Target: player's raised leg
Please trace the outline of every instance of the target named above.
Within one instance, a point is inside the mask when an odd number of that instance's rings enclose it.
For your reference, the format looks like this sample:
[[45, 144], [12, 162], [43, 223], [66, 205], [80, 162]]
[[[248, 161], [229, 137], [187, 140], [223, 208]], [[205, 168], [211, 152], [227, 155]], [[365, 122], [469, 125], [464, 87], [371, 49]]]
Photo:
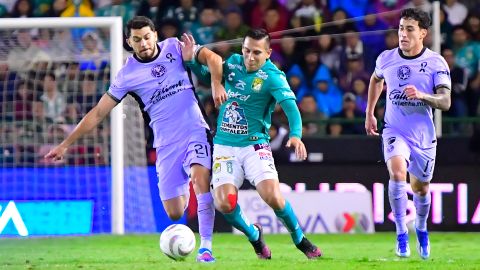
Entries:
[[387, 161], [387, 165], [390, 176], [388, 191], [388, 195], [390, 204], [393, 214], [396, 227], [397, 238], [396, 253], [398, 257], [409, 257], [410, 255], [408, 232], [405, 219], [408, 199], [407, 194], [406, 172], [407, 172], [406, 166], [407, 166], [404, 156], [393, 156]]
[[322, 256], [320, 249], [310, 242], [305, 236], [301, 227], [300, 226], [292, 208], [290, 204], [283, 196], [280, 191], [278, 180], [268, 179], [260, 182], [255, 186], [259, 194], [266, 203], [273, 209], [275, 214], [282, 222], [288, 230], [296, 247], [300, 250], [310, 259], [318, 258]]
[[416, 210], [416, 217], [415, 224], [417, 239], [417, 250], [419, 254], [422, 259], [428, 259], [430, 255], [430, 245], [429, 236], [427, 228], [427, 221], [429, 213], [431, 202], [431, 195], [429, 191], [429, 182], [423, 182], [414, 176], [412, 174], [410, 178], [410, 183], [412, 188], [413, 194], [413, 199]]

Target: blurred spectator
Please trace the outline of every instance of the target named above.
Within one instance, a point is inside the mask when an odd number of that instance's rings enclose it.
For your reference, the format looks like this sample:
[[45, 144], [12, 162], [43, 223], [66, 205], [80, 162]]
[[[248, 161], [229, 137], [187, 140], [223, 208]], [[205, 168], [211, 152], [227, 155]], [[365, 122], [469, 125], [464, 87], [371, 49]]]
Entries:
[[80, 90], [80, 66], [78, 62], [69, 62], [65, 63], [65, 69], [64, 78], [63, 76], [59, 82], [60, 86], [59, 87], [64, 94], [68, 96], [69, 96]]
[[[66, 0], [68, 1], [63, 0], [57, 1], [59, 0], [55, 0], [56, 3], [58, 1], [57, 5], [60, 7], [65, 5], [65, 9], [63, 11], [60, 15], [62, 17], [94, 17], [95, 15], [94, 9], [93, 11], [94, 6], [91, 0]], [[63, 2], [67, 2], [64, 5]]]
[[466, 17], [464, 24], [465, 28], [469, 33], [471, 37], [472, 40], [475, 41], [480, 42], [480, 14], [472, 12]]
[[3, 109], [4, 105], [6, 105], [7, 101], [9, 101], [13, 99], [13, 94], [15, 87], [15, 83], [18, 79], [17, 72], [9, 70], [9, 66], [7, 62], [5, 61], [0, 61], [0, 114], [4, 115], [5, 111]]
[[219, 30], [219, 26], [217, 25], [218, 17], [214, 8], [210, 7], [205, 7], [200, 14], [200, 19], [192, 24], [191, 32], [197, 43], [202, 45], [212, 43], [214, 40], [215, 33]]
[[45, 15], [47, 17], [60, 17], [62, 13], [63, 12], [65, 11], [68, 5], [68, 1], [66, 0], [53, 0], [53, 3], [51, 4], [49, 9]]
[[[280, 38], [283, 31], [286, 30], [286, 26], [281, 23], [279, 11], [277, 8], [271, 7], [266, 10], [264, 14], [265, 15], [264, 20], [262, 26], [262, 28], [266, 29], [268, 33], [274, 33], [270, 35], [273, 41]], [[272, 42], [271, 45], [272, 50], [278, 52], [281, 50], [281, 45], [277, 42]]]
[[319, 62], [319, 57], [317, 51], [314, 49], [307, 49], [300, 65], [296, 63], [287, 73], [288, 81], [293, 91], [296, 92], [297, 99], [300, 100], [307, 94], [313, 95], [316, 99], [319, 111], [328, 117], [340, 111], [341, 109], [341, 101], [342, 96], [340, 90], [334, 82], [330, 72], [327, 67]]
[[0, 5], [4, 7], [9, 14], [12, 10], [14, 5], [15, 5], [16, 1], [17, 0], [0, 0]]
[[372, 73], [375, 67], [375, 61], [379, 54], [385, 49], [384, 30], [388, 29], [388, 25], [382, 21], [378, 19], [376, 14], [376, 10], [371, 9], [369, 14], [364, 17], [364, 19], [356, 22], [356, 27], [359, 32], [371, 32], [369, 33], [365, 33], [361, 35], [361, 40], [364, 46], [364, 65], [367, 72]]
[[315, 32], [320, 32], [321, 25], [323, 20], [322, 17], [322, 11], [318, 5], [316, 0], [301, 0], [300, 2], [293, 12], [293, 15], [291, 21], [292, 28], [296, 28], [306, 26], [302, 24], [302, 20], [312, 22], [309, 26], [315, 25]]
[[398, 28], [399, 20], [400, 16], [400, 12], [403, 6], [409, 2], [409, 0], [380, 0], [376, 1], [373, 1], [371, 5], [373, 5], [375, 9], [380, 15], [381, 20], [383, 20], [389, 27]]
[[[350, 30], [345, 33], [345, 43], [343, 47], [342, 46], [341, 64], [340, 68], [341, 72], [347, 71], [348, 67], [347, 67], [349, 59], [354, 59], [360, 61], [362, 65], [365, 61], [364, 52], [364, 46], [362, 41], [360, 40], [358, 32], [353, 32]], [[373, 73], [373, 70], [369, 71]]]
[[274, 151], [281, 150], [284, 146], [288, 138], [288, 134], [289, 132], [287, 128], [286, 128], [280, 123], [276, 121], [272, 121], [271, 128], [270, 126], [269, 132], [270, 140], [270, 144], [272, 151]]
[[160, 22], [160, 25], [158, 29], [158, 34], [159, 42], [168, 38], [177, 37], [177, 38], [181, 35], [180, 31], [180, 27], [176, 19], [166, 18]]
[[97, 84], [94, 73], [87, 73], [81, 80], [81, 91], [76, 93], [71, 96], [67, 98], [68, 105], [67, 106], [67, 113], [69, 120], [75, 123], [94, 107], [96, 103], [100, 100], [101, 96], [97, 88]]
[[54, 0], [34, 0], [34, 9], [33, 13], [35, 17], [47, 17], [49, 14]]
[[440, 22], [441, 40], [441, 44], [442, 46], [451, 48], [452, 44], [452, 26], [448, 20], [448, 15], [442, 7], [440, 10]]
[[25, 29], [20, 29], [16, 31], [16, 45], [9, 51], [8, 60], [8, 64], [11, 70], [19, 71], [20, 70], [24, 71], [28, 69], [32, 68], [35, 62], [40, 60], [50, 62], [51, 60], [47, 53], [42, 50], [32, 42], [32, 38], [29, 30]]
[[280, 4], [275, 0], [259, 0], [253, 7], [251, 11], [250, 23], [249, 25], [253, 28], [257, 28], [261, 27], [264, 23], [264, 19], [266, 15], [267, 10], [271, 8], [277, 9], [279, 16], [279, 20], [278, 24], [280, 28], [286, 29], [288, 25], [289, 19], [288, 13], [286, 9]]
[[28, 0], [17, 0], [15, 4], [11, 13], [12, 18], [20, 18], [33, 17], [33, 5], [32, 1]]
[[280, 49], [279, 53], [282, 70], [288, 71], [293, 65], [297, 63], [301, 56], [301, 52], [300, 51], [297, 47], [296, 45], [296, 41], [294, 37], [290, 35], [286, 35], [281, 38], [280, 43]]
[[[343, 106], [342, 111], [332, 116], [332, 120], [335, 118], [345, 120], [351, 120], [353, 121], [359, 118], [364, 118], [364, 113], [358, 110], [356, 106], [356, 98], [354, 94], [350, 93], [345, 93], [343, 97]], [[333, 129], [335, 136], [339, 131], [341, 135], [349, 134], [347, 135], [361, 134], [365, 133], [363, 122], [357, 123], [352, 122], [350, 123], [340, 122], [342, 123], [337, 123], [333, 122], [335, 127]], [[336, 125], [340, 125], [340, 131], [338, 126]]]
[[132, 5], [131, 1], [115, 0], [111, 0], [109, 4], [95, 10], [95, 15], [98, 16], [103, 17], [118, 16], [122, 17], [123, 25], [126, 25], [129, 20], [135, 16], [136, 11]]
[[385, 35], [385, 45], [387, 50], [390, 50], [395, 48], [399, 46], [398, 34], [396, 30], [395, 29], [391, 29], [393, 30], [387, 32]]
[[411, 0], [411, 1], [403, 6], [403, 9], [412, 8], [416, 8], [421, 10], [430, 14], [432, 14], [433, 8], [432, 4], [428, 1], [430, 0]]
[[470, 115], [474, 116], [476, 115], [480, 97], [480, 43], [471, 41], [467, 32], [463, 26], [458, 25], [453, 28], [453, 51], [455, 55], [455, 61], [458, 66], [466, 69], [469, 80], [467, 93], [469, 102], [469, 109]]
[[205, 113], [207, 116], [211, 129], [211, 130], [214, 135], [217, 127], [217, 125], [218, 109], [215, 107], [214, 102], [212, 96], [205, 96], [207, 97], [203, 98], [203, 102]]
[[99, 70], [103, 69], [108, 65], [109, 53], [104, 50], [102, 43], [97, 33], [92, 31], [89, 31], [84, 33], [81, 40], [82, 40], [83, 48], [80, 55], [78, 60], [80, 64], [80, 70]]
[[321, 34], [317, 39], [320, 54], [320, 58], [321, 62], [327, 66], [331, 71], [333, 76], [338, 76], [340, 69], [342, 47], [337, 43], [336, 39], [334, 39], [328, 34], [321, 32]]
[[43, 93], [40, 98], [43, 104], [44, 111], [45, 117], [48, 122], [60, 123], [65, 121], [64, 115], [65, 115], [66, 104], [66, 100], [64, 96], [58, 89], [55, 75], [51, 71], [45, 75], [43, 83]]
[[[224, 22], [216, 34], [216, 41], [228, 41], [237, 39], [242, 40], [249, 28], [243, 21], [242, 14], [241, 10], [237, 8], [233, 8], [228, 10], [224, 15]], [[225, 58], [231, 53], [241, 53], [241, 46], [242, 48], [241, 41], [236, 45], [232, 45], [225, 43], [220, 43], [216, 46], [215, 50], [221, 55]]]
[[365, 112], [367, 106], [368, 96], [368, 92], [369, 78], [367, 77], [361, 76], [357, 76], [353, 78], [352, 83], [350, 88], [353, 93], [355, 94], [356, 100], [356, 106], [359, 111], [364, 112]]
[[454, 26], [457, 25], [462, 24], [467, 16], [468, 12], [468, 10], [465, 5], [461, 3], [456, 0], [445, 0], [445, 4], [443, 5], [443, 9], [445, 10], [448, 15], [448, 19], [450, 23]]
[[6, 7], [0, 3], [0, 18], [6, 17], [10, 14], [9, 13]]
[[[71, 1], [67, 1], [67, 5], [65, 9], [61, 12], [60, 17], [94, 17], [95, 15], [93, 8], [94, 8], [93, 4], [91, 0], [75, 0]], [[71, 33], [73, 41], [73, 44], [81, 44], [81, 39], [85, 33], [91, 31], [95, 30], [92, 28], [71, 28]], [[82, 49], [80, 46], [78, 49]]]
[[450, 109], [447, 113], [448, 115], [462, 117], [468, 116], [468, 110], [466, 96], [466, 91], [467, 87], [468, 79], [467, 71], [463, 68], [457, 66], [455, 62], [455, 57], [452, 50], [448, 48], [442, 49], [442, 55], [445, 59], [449, 67], [452, 87], [452, 93], [451, 91], [452, 101], [452, 105]]
[[325, 135], [326, 131], [325, 125], [318, 122], [321, 120], [326, 119], [325, 115], [318, 110], [318, 106], [314, 96], [310, 94], [306, 95], [300, 100], [299, 107], [302, 118], [303, 124], [303, 136], [316, 136]]
[[32, 120], [33, 116], [33, 103], [37, 100], [34, 96], [33, 86], [32, 84], [22, 80], [22, 81], [18, 82], [14, 100], [14, 111], [15, 121]]
[[369, 80], [371, 73], [369, 73], [364, 69], [361, 57], [358, 55], [350, 55], [347, 59], [346, 68], [345, 72], [343, 72], [338, 76], [339, 86], [344, 92], [350, 92], [352, 91], [351, 87], [355, 78], [360, 78], [365, 80]]
[[181, 32], [189, 31], [190, 28], [193, 23], [198, 20], [199, 12], [198, 8], [194, 4], [194, 0], [180, 0], [180, 6], [176, 7], [172, 7], [167, 11], [166, 17], [176, 19], [179, 23]]
[[156, 29], [160, 29], [161, 24], [160, 24], [163, 19], [165, 16], [170, 6], [166, 3], [168, 1], [162, 0], [143, 0], [140, 4], [137, 14], [139, 16], [144, 16], [150, 18], [155, 24]]

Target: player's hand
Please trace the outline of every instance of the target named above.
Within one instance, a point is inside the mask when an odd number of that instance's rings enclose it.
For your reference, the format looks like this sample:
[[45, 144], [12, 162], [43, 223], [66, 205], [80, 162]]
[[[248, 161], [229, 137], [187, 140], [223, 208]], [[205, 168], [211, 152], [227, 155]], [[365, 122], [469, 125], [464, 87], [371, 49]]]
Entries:
[[225, 102], [228, 98], [226, 91], [223, 85], [221, 84], [215, 84], [217, 85], [212, 84], [212, 93], [214, 101], [215, 107], [218, 108]]
[[192, 61], [194, 57], [195, 49], [195, 41], [192, 35], [190, 34], [184, 33], [181, 38], [182, 42], [181, 44], [180, 42], [181, 47], [182, 57], [184, 61]]
[[422, 100], [424, 96], [424, 93], [420, 91], [413, 85], [408, 85], [404, 88], [404, 92], [408, 99], [415, 99]]
[[47, 153], [44, 157], [45, 159], [49, 159], [53, 161], [54, 162], [61, 161], [63, 158], [67, 150], [67, 148], [60, 145], [58, 145]]
[[305, 160], [307, 157], [307, 151], [305, 146], [303, 142], [299, 138], [295, 137], [290, 137], [286, 144], [286, 147], [294, 147], [296, 156], [299, 160]]
[[379, 134], [377, 128], [377, 120], [375, 116], [373, 115], [368, 115], [367, 113], [365, 121], [365, 127], [367, 135], [369, 135], [378, 136]]

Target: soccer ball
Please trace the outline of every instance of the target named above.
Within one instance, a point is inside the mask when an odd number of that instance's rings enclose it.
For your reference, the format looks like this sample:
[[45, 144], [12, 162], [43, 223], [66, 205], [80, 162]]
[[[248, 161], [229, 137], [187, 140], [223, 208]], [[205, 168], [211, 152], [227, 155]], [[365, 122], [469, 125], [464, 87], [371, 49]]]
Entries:
[[194, 250], [196, 245], [196, 241], [195, 236], [192, 230], [188, 227], [184, 225], [180, 224], [172, 224], [165, 229], [161, 234], [159, 243], [161, 251], [167, 256], [174, 260], [183, 260]]

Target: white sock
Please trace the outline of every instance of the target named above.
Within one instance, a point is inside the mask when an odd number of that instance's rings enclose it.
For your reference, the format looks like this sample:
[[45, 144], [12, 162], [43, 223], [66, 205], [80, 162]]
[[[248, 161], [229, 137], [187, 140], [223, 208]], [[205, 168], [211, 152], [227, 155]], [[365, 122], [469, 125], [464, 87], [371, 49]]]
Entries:
[[397, 235], [405, 233], [408, 231], [405, 220], [406, 214], [407, 203], [408, 199], [406, 190], [407, 184], [405, 181], [400, 181], [390, 180], [389, 182], [388, 191], [389, 199], [395, 222]]
[[428, 219], [431, 202], [431, 195], [429, 191], [425, 196], [421, 196], [417, 194], [413, 194], [413, 199], [416, 210], [416, 218], [415, 225], [418, 230], [422, 231], [426, 231], [427, 229], [427, 219]]

